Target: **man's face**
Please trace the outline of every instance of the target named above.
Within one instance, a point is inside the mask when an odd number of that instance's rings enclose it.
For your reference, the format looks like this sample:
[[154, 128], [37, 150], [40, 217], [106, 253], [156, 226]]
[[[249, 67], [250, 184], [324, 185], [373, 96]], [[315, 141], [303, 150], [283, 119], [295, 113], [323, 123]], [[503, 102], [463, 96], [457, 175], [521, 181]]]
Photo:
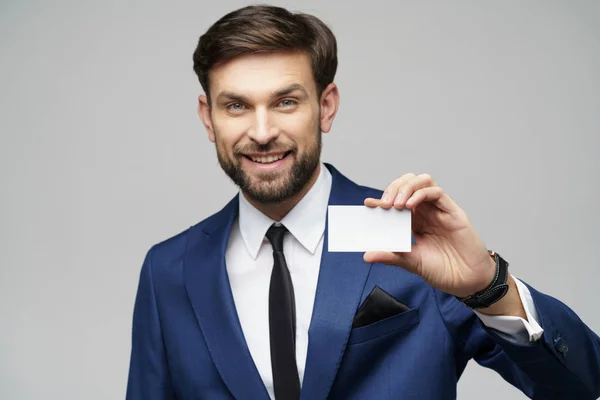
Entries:
[[218, 160], [223, 169], [248, 197], [263, 203], [280, 202], [300, 192], [314, 174], [319, 164], [321, 145], [321, 108], [309, 58], [305, 53], [264, 53], [240, 57], [214, 68], [210, 72], [210, 85], [211, 103], [203, 118], [209, 132], [209, 137], [216, 145]]

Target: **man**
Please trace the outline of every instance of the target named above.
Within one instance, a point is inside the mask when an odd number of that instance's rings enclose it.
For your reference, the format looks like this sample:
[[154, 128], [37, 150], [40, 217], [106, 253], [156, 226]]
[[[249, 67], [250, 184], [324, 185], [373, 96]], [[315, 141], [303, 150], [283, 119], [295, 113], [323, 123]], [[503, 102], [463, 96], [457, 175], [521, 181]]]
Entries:
[[[542, 399], [594, 399], [600, 396], [600, 340], [567, 306], [510, 276], [504, 258], [487, 250], [462, 209], [427, 175], [404, 174], [382, 192], [352, 183], [331, 165], [320, 163], [321, 134], [330, 130], [340, 102], [334, 79], [337, 66], [336, 41], [331, 31], [316, 17], [267, 6], [253, 6], [234, 11], [216, 22], [200, 39], [194, 55], [194, 67], [205, 93], [199, 97], [198, 112], [224, 171], [240, 188], [240, 193], [219, 212], [178, 235], [152, 247], [142, 267], [133, 320], [133, 339], [127, 398], [131, 400], [176, 399], [382, 399], [455, 399], [456, 383], [470, 358], [496, 371], [530, 397]], [[361, 205], [412, 210], [414, 239], [411, 253], [331, 253], [327, 251], [327, 205]]]

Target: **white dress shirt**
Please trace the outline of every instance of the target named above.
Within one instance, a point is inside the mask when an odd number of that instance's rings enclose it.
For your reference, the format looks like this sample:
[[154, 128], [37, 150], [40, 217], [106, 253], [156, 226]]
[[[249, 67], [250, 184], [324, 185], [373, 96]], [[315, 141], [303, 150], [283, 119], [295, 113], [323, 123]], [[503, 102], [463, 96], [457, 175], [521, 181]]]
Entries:
[[[270, 354], [269, 321], [268, 311], [270, 278], [273, 265], [272, 247], [265, 237], [268, 228], [275, 222], [251, 205], [240, 192], [239, 199], [239, 214], [232, 227], [225, 256], [229, 279], [237, 312], [250, 353], [271, 398], [274, 399], [274, 395]], [[314, 185], [295, 207], [280, 221], [289, 231], [284, 240], [284, 253], [294, 287], [296, 311], [296, 357], [300, 383], [303, 379], [308, 346], [308, 333], [316, 291], [322, 252], [328, 202], [332, 184], [332, 177], [325, 165], [320, 164], [320, 173]], [[499, 331], [510, 341], [524, 343], [537, 340], [544, 332], [537, 322], [538, 316], [529, 291], [525, 285], [515, 279], [529, 322], [519, 317], [493, 316], [476, 313], [484, 324]]]

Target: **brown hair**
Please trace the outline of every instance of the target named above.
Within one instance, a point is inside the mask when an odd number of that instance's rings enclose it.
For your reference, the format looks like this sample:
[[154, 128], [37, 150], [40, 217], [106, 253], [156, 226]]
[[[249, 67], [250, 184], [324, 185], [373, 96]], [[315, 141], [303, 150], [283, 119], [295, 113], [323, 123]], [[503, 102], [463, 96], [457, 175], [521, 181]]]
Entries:
[[312, 69], [319, 96], [327, 85], [333, 81], [337, 67], [337, 45], [334, 33], [319, 19], [312, 15], [300, 13], [292, 13], [281, 7], [262, 5], [245, 7], [229, 13], [217, 21], [200, 38], [193, 55], [193, 67], [203, 88], [210, 101], [208, 74], [211, 68], [237, 57], [259, 52], [294, 51], [305, 51], [312, 59]]

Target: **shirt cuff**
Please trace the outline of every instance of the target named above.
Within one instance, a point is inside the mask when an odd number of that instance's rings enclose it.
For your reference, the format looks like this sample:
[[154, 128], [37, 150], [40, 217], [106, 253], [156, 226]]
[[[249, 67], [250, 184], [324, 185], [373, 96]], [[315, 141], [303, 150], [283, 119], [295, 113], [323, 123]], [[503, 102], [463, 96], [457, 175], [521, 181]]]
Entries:
[[528, 320], [514, 316], [493, 316], [484, 314], [474, 310], [475, 314], [479, 317], [483, 324], [504, 334], [502, 336], [515, 343], [520, 344], [524, 344], [536, 342], [543, 335], [543, 328], [538, 324], [539, 316], [530, 292], [528, 288], [521, 282], [513, 276], [522, 303]]

